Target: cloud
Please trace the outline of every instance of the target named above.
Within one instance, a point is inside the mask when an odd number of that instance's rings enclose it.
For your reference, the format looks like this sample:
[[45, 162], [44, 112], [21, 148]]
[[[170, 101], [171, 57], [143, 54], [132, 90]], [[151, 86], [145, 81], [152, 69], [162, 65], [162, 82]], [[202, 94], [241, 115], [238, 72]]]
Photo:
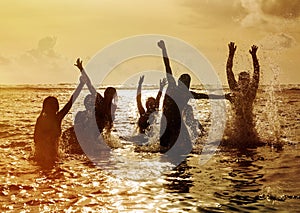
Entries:
[[57, 59], [61, 57], [54, 49], [57, 40], [56, 37], [52, 37], [48, 36], [39, 40], [37, 48], [30, 50], [26, 53], [37, 59], [42, 59], [46, 58]]
[[217, 26], [223, 26], [228, 24], [232, 24], [237, 17], [243, 16], [247, 13], [241, 5], [240, 0], [225, 1], [221, 0], [208, 0], [204, 1], [196, 0], [186, 0], [179, 3], [183, 6], [190, 9], [193, 12], [186, 18], [189, 18], [189, 24], [194, 24], [198, 26], [209, 28], [214, 28]]
[[271, 34], [262, 39], [259, 43], [265, 50], [279, 50], [291, 48], [295, 46], [296, 46], [297, 43], [295, 39], [291, 36], [285, 33], [278, 33], [276, 34]]
[[58, 53], [56, 52], [55, 47], [57, 39], [56, 37], [52, 37], [48, 36], [39, 40], [37, 47], [30, 50], [21, 55], [17, 60], [18, 63], [23, 66], [27, 66], [33, 68], [33, 70], [42, 70], [46, 73], [51, 74], [59, 72], [63, 75], [65, 73], [61, 73], [61, 69], [62, 71], [64, 69], [66, 65], [67, 59]]
[[247, 13], [245, 17], [241, 19], [241, 25], [244, 27], [251, 27], [260, 26], [265, 27], [266, 25], [278, 27], [278, 25], [288, 24], [287, 20], [292, 21], [296, 20], [300, 15], [300, 0], [240, 0], [242, 6], [246, 11]]
[[63, 56], [56, 51], [55, 48], [57, 41], [56, 37], [47, 36], [39, 40], [36, 47], [29, 50], [17, 56], [6, 58], [0, 56], [0, 65], [7, 65], [5, 66], [0, 66], [1, 70], [5, 71], [6, 75], [3, 83], [51, 83], [70, 82], [74, 82], [78, 76], [73, 70], [72, 63], [68, 58]]
[[241, 6], [247, 11], [247, 15], [241, 20], [241, 25], [244, 27], [249, 27], [266, 23], [266, 21], [261, 10], [261, 8], [258, 0], [241, 0]]
[[280, 17], [287, 18], [291, 19], [296, 18], [300, 16], [300, 1], [298, 0], [263, 0], [265, 1], [260, 1], [262, 11], [267, 14]]
[[186, 0], [181, 4], [188, 8], [193, 12], [188, 16], [189, 20], [188, 24], [194, 24], [198, 26], [209, 28], [214, 28], [224, 26], [236, 26], [237, 22], [241, 26], [246, 28], [250, 27], [268, 30], [273, 30], [282, 31], [285, 26], [292, 28], [299, 27], [300, 7], [300, 0], [233, 0], [229, 1], [215, 0], [208, 0], [204, 1], [196, 0]]

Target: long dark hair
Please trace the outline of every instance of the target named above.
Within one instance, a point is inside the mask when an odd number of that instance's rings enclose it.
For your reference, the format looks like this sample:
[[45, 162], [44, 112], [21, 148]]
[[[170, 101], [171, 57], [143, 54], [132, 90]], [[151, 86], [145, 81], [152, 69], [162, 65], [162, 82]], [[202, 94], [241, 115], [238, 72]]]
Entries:
[[57, 112], [59, 109], [59, 104], [57, 98], [53, 96], [48, 96], [48, 97], [44, 99], [43, 104], [42, 113], [48, 114], [52, 112]]
[[117, 95], [116, 89], [113, 87], [107, 87], [104, 93], [104, 107], [105, 115], [107, 116], [107, 120], [109, 123], [110, 128], [114, 119], [114, 115], [115, 107], [117, 106], [112, 106], [112, 101], [115, 95]]

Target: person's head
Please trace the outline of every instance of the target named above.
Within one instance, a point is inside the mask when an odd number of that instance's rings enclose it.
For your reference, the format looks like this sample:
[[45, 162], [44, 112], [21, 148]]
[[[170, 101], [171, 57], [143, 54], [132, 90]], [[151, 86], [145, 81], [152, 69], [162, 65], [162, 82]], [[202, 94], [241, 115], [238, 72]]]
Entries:
[[250, 76], [248, 72], [244, 71], [240, 73], [239, 72], [238, 79], [238, 83], [241, 89], [244, 90], [248, 89], [248, 88], [250, 81]]
[[157, 109], [155, 109], [156, 107], [156, 102], [155, 98], [151, 97], [149, 97], [148, 99], [147, 97], [146, 105], [147, 111], [152, 111]]
[[55, 114], [59, 109], [59, 104], [57, 98], [52, 96], [48, 96], [48, 97], [44, 99], [43, 104], [43, 109], [42, 111], [47, 114]]
[[104, 97], [105, 101], [111, 103], [114, 98], [116, 99], [117, 97], [117, 93], [115, 88], [113, 87], [110, 87], [106, 88], [106, 89], [104, 93]]
[[182, 74], [179, 78], [178, 80], [178, 84], [180, 87], [185, 86], [188, 90], [190, 87], [191, 78], [189, 74]]
[[95, 101], [92, 95], [90, 94], [89, 94], [85, 97], [84, 102], [84, 104], [86, 109], [89, 110], [93, 109], [93, 108], [95, 105]]

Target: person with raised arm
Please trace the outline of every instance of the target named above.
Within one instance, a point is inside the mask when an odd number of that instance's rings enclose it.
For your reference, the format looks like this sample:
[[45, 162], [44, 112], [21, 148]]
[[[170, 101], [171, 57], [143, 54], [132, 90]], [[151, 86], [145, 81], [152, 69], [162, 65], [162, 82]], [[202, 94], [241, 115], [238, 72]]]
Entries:
[[238, 81], [236, 81], [234, 74], [232, 70], [233, 66], [233, 60], [235, 52], [237, 48], [234, 42], [228, 43], [229, 53], [226, 68], [227, 78], [229, 87], [231, 92], [231, 96], [230, 100], [234, 112], [233, 129], [229, 137], [230, 142], [231, 140], [231, 145], [242, 146], [242, 147], [253, 146], [259, 142], [255, 127], [253, 111], [253, 104], [257, 93], [259, 82], [260, 70], [260, 66], [257, 58], [257, 54], [258, 46], [252, 45], [249, 51], [252, 57], [254, 70], [252, 80], [249, 73], [245, 71], [239, 73], [238, 77]]
[[[85, 110], [77, 112], [74, 122], [74, 126], [71, 127], [64, 132], [62, 137], [63, 139], [66, 152], [74, 154], [83, 154], [87, 150], [92, 150], [96, 151], [95, 147], [99, 145], [99, 142], [104, 140], [99, 140], [100, 134], [105, 131], [110, 132], [113, 126], [113, 122], [115, 117], [115, 112], [117, 107], [113, 100], [117, 99], [117, 94], [115, 88], [111, 87], [106, 88], [104, 93], [104, 97], [99, 93], [96, 90], [82, 65], [82, 62], [79, 57], [74, 65], [80, 70], [85, 80], [87, 86], [90, 92], [84, 99]], [[84, 142], [79, 144], [79, 141]], [[83, 146], [85, 147], [83, 151]]]
[[[95, 109], [95, 113], [96, 121], [99, 131], [101, 134], [104, 130], [104, 129], [108, 132], [110, 132], [113, 126], [113, 120], [114, 122], [116, 107], [117, 109], [116, 103], [114, 103], [114, 100], [117, 100], [117, 93], [115, 88], [113, 87], [107, 87], [104, 93], [104, 97], [99, 93], [96, 90], [92, 84], [82, 65], [82, 61], [78, 58], [75, 65], [82, 73], [82, 74], [87, 80], [86, 84], [91, 94], [86, 96], [85, 101], [85, 105], [87, 109]], [[85, 120], [86, 118], [84, 113], [80, 113], [76, 116], [79, 123], [79, 120]], [[76, 117], [75, 119], [75, 124], [76, 122]], [[94, 107], [93, 105], [94, 102]]]
[[59, 105], [58, 101], [56, 97], [50, 96], [44, 99], [41, 113], [37, 119], [35, 126], [34, 133], [34, 139], [35, 151], [34, 158], [41, 166], [46, 167], [52, 167], [58, 159], [59, 140], [61, 135], [61, 126], [63, 118], [65, 117], [71, 108], [73, 103], [77, 98], [84, 85], [86, 79], [82, 75], [80, 78], [80, 82], [73, 94], [71, 96], [69, 100], [63, 108], [59, 111]]
[[[189, 74], [183, 74], [179, 77], [177, 85], [173, 75], [164, 41], [158, 41], [158, 47], [161, 48], [167, 77], [168, 85], [164, 99], [163, 104], [163, 117], [164, 117], [161, 121], [161, 125], [160, 140], [161, 152], [166, 152], [175, 145], [176, 145], [174, 153], [176, 152], [182, 155], [187, 154], [192, 150], [192, 145], [188, 131], [186, 126], [182, 119], [182, 115], [183, 111], [187, 104], [190, 98], [199, 99], [224, 99], [224, 96], [218, 95], [209, 95], [201, 93], [197, 93], [189, 90], [191, 78]], [[226, 98], [230, 96], [225, 95]]]
[[152, 97], [148, 97], [146, 103], [146, 111], [144, 108], [141, 101], [141, 95], [142, 97], [141, 90], [144, 79], [144, 76], [141, 76], [139, 80], [137, 91], [137, 95], [136, 98], [139, 115], [138, 124], [139, 132], [144, 134], [147, 129], [148, 131], [150, 127], [152, 122], [150, 121], [151, 119], [151, 114], [155, 112], [158, 112], [159, 108], [160, 99], [162, 94], [162, 91], [164, 87], [166, 84], [166, 79], [160, 80], [160, 87], [158, 92], [156, 98]]

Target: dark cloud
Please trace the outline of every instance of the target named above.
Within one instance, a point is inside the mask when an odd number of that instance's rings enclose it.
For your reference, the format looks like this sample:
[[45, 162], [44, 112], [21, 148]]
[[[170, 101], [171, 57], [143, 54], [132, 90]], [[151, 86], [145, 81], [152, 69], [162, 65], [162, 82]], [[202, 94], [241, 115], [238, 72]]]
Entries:
[[296, 18], [300, 16], [300, 1], [298, 0], [263, 0], [265, 1], [260, 1], [262, 11], [267, 14], [284, 18]]

